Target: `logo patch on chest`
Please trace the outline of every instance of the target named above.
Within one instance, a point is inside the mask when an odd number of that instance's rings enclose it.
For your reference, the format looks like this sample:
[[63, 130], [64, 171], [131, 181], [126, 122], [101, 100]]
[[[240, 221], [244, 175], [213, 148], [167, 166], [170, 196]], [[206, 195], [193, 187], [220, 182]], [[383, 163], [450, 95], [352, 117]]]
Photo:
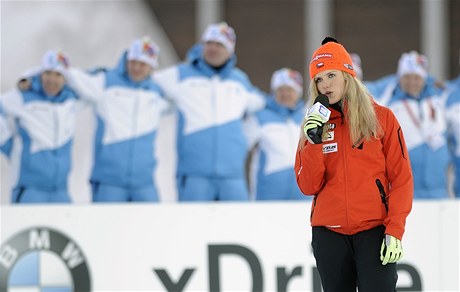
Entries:
[[338, 151], [338, 147], [337, 143], [332, 143], [330, 144], [324, 144], [323, 147], [323, 154], [329, 153], [336, 152]]
[[326, 137], [324, 140], [326, 142], [335, 140], [334, 139], [334, 131], [329, 131], [331, 132], [327, 132]]

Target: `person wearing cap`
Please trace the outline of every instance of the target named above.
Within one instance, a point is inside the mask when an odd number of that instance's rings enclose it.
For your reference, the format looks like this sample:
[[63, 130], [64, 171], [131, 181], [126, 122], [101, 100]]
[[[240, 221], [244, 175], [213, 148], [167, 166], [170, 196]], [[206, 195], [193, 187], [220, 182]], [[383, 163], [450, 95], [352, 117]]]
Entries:
[[[455, 79], [451, 80], [447, 82], [447, 88], [443, 94], [443, 96], [446, 96], [446, 112], [445, 112], [447, 123], [447, 127], [449, 146], [451, 157], [453, 169], [453, 192], [455, 197], [460, 198], [460, 75]], [[459, 51], [459, 66], [460, 64], [460, 49]]]
[[68, 190], [68, 179], [71, 168], [71, 152], [74, 138], [78, 95], [68, 87], [66, 78], [69, 68], [69, 61], [67, 56], [59, 50], [50, 50], [43, 55], [41, 66], [36, 70], [31, 70], [28, 76], [29, 84], [27, 89], [21, 91], [14, 89], [1, 96], [0, 102], [4, 117], [10, 121], [9, 126], [12, 138], [6, 140], [2, 137], [2, 150], [10, 159], [11, 178], [14, 180], [11, 203], [67, 203], [71, 202]]
[[[450, 89], [460, 89], [460, 74], [457, 75], [457, 76], [450, 80], [447, 80], [446, 83], [446, 87]], [[458, 63], [460, 69], [460, 49], [459, 47], [458, 54]]]
[[0, 152], [9, 155], [11, 152], [12, 147], [13, 143], [13, 130], [12, 121], [6, 116], [0, 101]]
[[234, 30], [225, 23], [210, 24], [202, 34], [201, 42], [193, 47], [189, 52], [187, 61], [177, 65], [159, 71], [154, 74], [154, 78], [164, 90], [167, 97], [171, 99], [178, 109], [178, 122], [177, 149], [178, 157], [177, 176], [178, 196], [179, 201], [245, 201], [249, 199], [247, 186], [245, 178], [245, 161], [248, 149], [247, 141], [243, 131], [243, 122], [245, 115], [263, 108], [265, 102], [263, 94], [252, 85], [246, 74], [236, 67], [235, 45], [236, 39]]
[[310, 100], [320, 100], [321, 104], [307, 110], [303, 131], [299, 141], [295, 164], [297, 182], [302, 192], [313, 197], [310, 216], [312, 228], [312, 247], [324, 291], [375, 291], [395, 291], [397, 279], [396, 262], [403, 256], [402, 243], [406, 219], [412, 209], [413, 191], [413, 180], [410, 162], [402, 129], [391, 110], [376, 103], [363, 84], [356, 76], [350, 56], [344, 47], [333, 38], [327, 37], [313, 54], [309, 65], [310, 73]]
[[374, 87], [370, 89], [379, 104], [387, 106], [394, 112], [404, 131], [411, 161], [414, 180], [414, 197], [422, 199], [440, 199], [449, 197], [447, 176], [448, 166], [450, 162], [447, 139], [447, 126], [445, 100], [442, 96], [442, 91], [436, 84], [436, 80], [428, 75], [428, 59], [415, 51], [411, 51], [402, 54], [399, 60], [396, 77], [389, 81], [379, 90]]
[[95, 143], [94, 164], [90, 180], [92, 188], [92, 202], [159, 202], [159, 196], [154, 179], [154, 174], [156, 167], [155, 148], [156, 138], [161, 116], [168, 111], [169, 105], [167, 101], [162, 98], [163, 94], [161, 89], [151, 78], [151, 74], [158, 65], [159, 47], [147, 37], [133, 41], [129, 48], [122, 54], [116, 67], [112, 69], [100, 69], [90, 74], [78, 68], [69, 71], [69, 84], [84, 99], [92, 104], [97, 118], [97, 125], [95, 137]]
[[447, 95], [446, 99], [446, 103], [445, 107], [446, 109], [445, 113], [447, 125], [448, 147], [450, 152], [453, 169], [453, 193], [455, 197], [460, 198], [460, 88], [449, 90], [445, 93]]
[[350, 53], [350, 56], [352, 60], [352, 64], [356, 74], [356, 76], [359, 80], [363, 81], [363, 77], [362, 64], [361, 58], [359, 54], [355, 53]]
[[283, 68], [273, 72], [271, 80], [271, 94], [267, 99], [266, 107], [248, 118], [245, 124], [245, 128], [251, 148], [250, 166], [251, 180], [251, 190], [256, 200], [298, 200], [305, 199], [297, 185], [293, 169], [298, 137], [298, 130], [303, 118], [305, 110], [305, 103], [302, 97], [303, 93], [303, 84], [302, 75], [298, 72], [288, 68]]

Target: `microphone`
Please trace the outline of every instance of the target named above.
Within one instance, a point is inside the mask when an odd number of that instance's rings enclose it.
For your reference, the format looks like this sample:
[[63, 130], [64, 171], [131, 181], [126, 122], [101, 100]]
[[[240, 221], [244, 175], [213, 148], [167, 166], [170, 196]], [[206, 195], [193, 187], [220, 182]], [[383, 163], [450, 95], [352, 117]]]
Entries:
[[[327, 96], [321, 93], [315, 100], [313, 106], [308, 109], [306, 113], [306, 119], [310, 114], [315, 114], [321, 117], [321, 122], [324, 124], [329, 120], [331, 112], [328, 108], [329, 106], [329, 100]], [[308, 136], [316, 145], [322, 142], [323, 125], [318, 127], [314, 128], [307, 131]]]

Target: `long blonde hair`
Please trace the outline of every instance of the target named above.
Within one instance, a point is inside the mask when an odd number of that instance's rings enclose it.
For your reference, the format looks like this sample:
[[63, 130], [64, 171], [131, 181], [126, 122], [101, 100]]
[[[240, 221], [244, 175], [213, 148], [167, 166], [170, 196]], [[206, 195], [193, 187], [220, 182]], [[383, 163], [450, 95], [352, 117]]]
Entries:
[[[377, 138], [381, 132], [381, 127], [378, 121], [373, 104], [373, 100], [369, 92], [360, 80], [352, 76], [348, 73], [341, 71], [345, 80], [345, 84], [344, 96], [341, 104], [343, 113], [349, 124], [350, 138], [353, 144], [357, 146], [362, 141], [367, 141], [373, 138]], [[309, 87], [310, 95], [310, 103], [314, 103], [314, 97], [318, 96], [319, 92], [314, 81], [312, 80]], [[323, 139], [327, 136], [327, 131], [323, 131]]]

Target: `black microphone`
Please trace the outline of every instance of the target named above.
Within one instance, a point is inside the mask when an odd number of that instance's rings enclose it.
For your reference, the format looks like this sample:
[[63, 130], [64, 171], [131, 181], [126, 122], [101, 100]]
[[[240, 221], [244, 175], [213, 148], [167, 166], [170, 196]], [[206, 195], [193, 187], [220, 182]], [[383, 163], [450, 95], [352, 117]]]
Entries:
[[[323, 94], [320, 94], [320, 95], [316, 97], [314, 104], [307, 112], [307, 116], [313, 113], [317, 114], [323, 117], [326, 123], [329, 118], [331, 113], [329, 109], [328, 110], [329, 104], [329, 100], [327, 96]], [[307, 131], [307, 134], [310, 139], [316, 144], [318, 144], [322, 142], [323, 125], [318, 127], [314, 128]]]

